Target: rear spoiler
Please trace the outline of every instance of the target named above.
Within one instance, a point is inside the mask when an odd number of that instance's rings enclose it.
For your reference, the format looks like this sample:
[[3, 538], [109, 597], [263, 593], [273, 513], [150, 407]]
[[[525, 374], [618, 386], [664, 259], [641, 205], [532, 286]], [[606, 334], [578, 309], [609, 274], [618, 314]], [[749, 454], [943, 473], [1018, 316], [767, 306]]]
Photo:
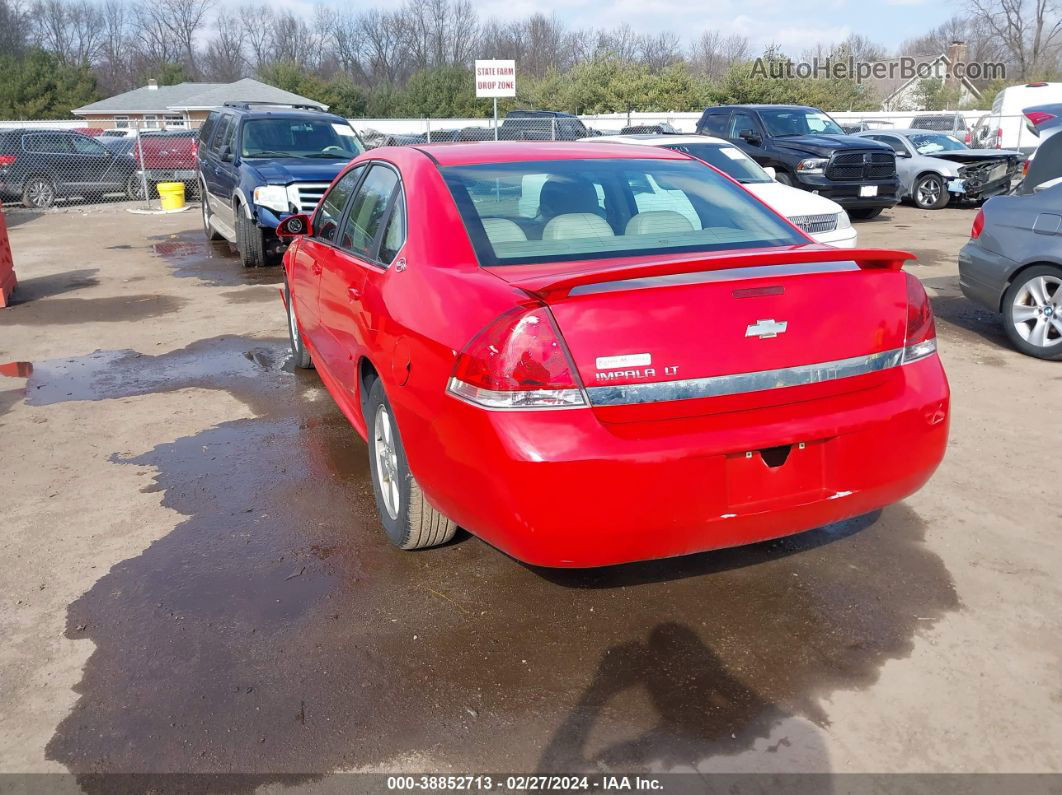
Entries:
[[583, 271], [543, 272], [514, 278], [511, 268], [506, 268], [505, 280], [515, 286], [542, 297], [567, 292], [575, 288], [587, 285], [646, 278], [742, 268], [840, 262], [855, 262], [862, 270], [900, 270], [906, 261], [916, 259], [914, 254], [898, 250], [870, 249], [803, 248], [794, 250], [757, 250], [746, 253], [728, 252], [724, 255], [666, 262], [641, 262], [596, 268], [589, 262]]

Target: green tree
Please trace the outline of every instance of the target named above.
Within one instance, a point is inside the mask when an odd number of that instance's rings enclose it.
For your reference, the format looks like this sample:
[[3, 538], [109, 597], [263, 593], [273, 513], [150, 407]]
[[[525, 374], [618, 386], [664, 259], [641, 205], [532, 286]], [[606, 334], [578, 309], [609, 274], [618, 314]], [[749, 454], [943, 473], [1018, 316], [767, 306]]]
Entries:
[[6, 77], [0, 83], [0, 117], [11, 119], [55, 119], [69, 117], [71, 110], [99, 99], [95, 78], [88, 66], [70, 66], [61, 64], [56, 56], [41, 49], [32, 49], [22, 58], [6, 55], [0, 57], [0, 72]]
[[399, 93], [396, 104], [397, 114], [410, 117], [480, 117], [488, 115], [492, 108], [490, 100], [476, 99], [473, 71], [459, 66], [443, 66], [417, 71], [411, 76], [404, 90]]

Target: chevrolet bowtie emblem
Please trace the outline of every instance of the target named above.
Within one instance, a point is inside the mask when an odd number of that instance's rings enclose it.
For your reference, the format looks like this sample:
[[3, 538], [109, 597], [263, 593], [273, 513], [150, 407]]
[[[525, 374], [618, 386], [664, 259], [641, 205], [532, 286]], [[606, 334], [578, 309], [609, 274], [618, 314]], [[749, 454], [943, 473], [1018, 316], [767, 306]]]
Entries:
[[749, 325], [746, 330], [745, 337], [757, 337], [761, 339], [767, 339], [776, 337], [787, 330], [787, 321], [778, 322], [772, 319], [762, 319], [753, 324]]

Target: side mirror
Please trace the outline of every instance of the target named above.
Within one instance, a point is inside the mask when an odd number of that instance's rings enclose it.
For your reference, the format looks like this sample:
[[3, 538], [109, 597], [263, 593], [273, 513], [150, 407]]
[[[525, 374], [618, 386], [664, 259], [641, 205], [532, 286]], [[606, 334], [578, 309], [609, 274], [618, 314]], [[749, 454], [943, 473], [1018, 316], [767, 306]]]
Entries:
[[763, 169], [768, 176], [773, 180], [775, 180], [777, 175], [776, 168], [767, 166]]
[[896, 151], [895, 153], [897, 157], [902, 158], [910, 158], [913, 156], [907, 151]]
[[281, 238], [292, 238], [311, 234], [311, 224], [309, 216], [302, 214], [296, 214], [288, 217], [280, 222], [276, 229], [277, 236]]
[[761, 146], [762, 140], [752, 129], [746, 129], [739, 132], [739, 137], [751, 146]]

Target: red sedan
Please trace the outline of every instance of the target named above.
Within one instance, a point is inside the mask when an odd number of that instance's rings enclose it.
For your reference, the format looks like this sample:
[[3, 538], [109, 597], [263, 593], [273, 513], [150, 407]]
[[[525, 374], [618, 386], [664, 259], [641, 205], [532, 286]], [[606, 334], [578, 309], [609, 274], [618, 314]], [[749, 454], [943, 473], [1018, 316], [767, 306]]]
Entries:
[[284, 259], [290, 338], [297, 366], [313, 367], [368, 447], [379, 515], [391, 542], [407, 550], [446, 542], [460, 526], [522, 561], [545, 566], [587, 567], [672, 556], [772, 539], [872, 511], [919, 490], [942, 460], [948, 435], [949, 389], [936, 349], [934, 321], [925, 291], [901, 266], [912, 255], [888, 250], [838, 250], [814, 242], [730, 179], [705, 164], [671, 150], [551, 142], [451, 144], [375, 149], [354, 160], [332, 185], [312, 217], [294, 215], [278, 231], [292, 240]]

